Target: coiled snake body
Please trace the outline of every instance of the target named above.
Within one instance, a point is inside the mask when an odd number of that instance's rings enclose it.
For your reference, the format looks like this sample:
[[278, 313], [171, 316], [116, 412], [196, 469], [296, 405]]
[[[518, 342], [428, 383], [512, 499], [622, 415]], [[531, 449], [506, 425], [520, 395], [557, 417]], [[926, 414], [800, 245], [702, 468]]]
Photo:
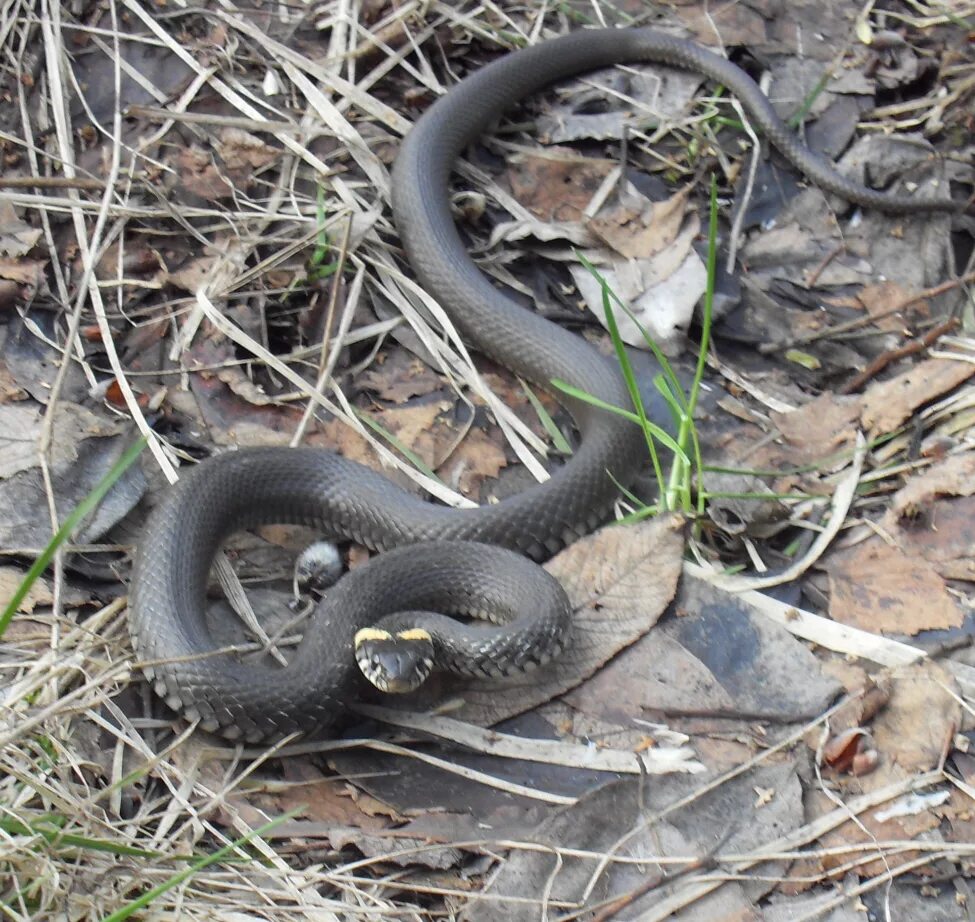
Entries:
[[[357, 682], [352, 636], [377, 618], [401, 608], [466, 611], [471, 594], [481, 593], [524, 611], [550, 611], [540, 619], [489, 628], [488, 659], [500, 673], [535, 661], [534, 644], [556, 648], [569, 611], [557, 583], [519, 555], [541, 560], [605, 520], [620, 484], [630, 482], [641, 460], [642, 433], [623, 418], [565, 399], [582, 439], [573, 457], [546, 482], [493, 505], [464, 510], [439, 507], [400, 490], [379, 474], [325, 450], [257, 447], [216, 456], [187, 472], [154, 510], [138, 553], [130, 597], [130, 626], [134, 645], [157, 692], [208, 729], [247, 740], [328, 729], [341, 716]], [[409, 261], [422, 284], [441, 303], [468, 343], [543, 388], [560, 378], [608, 403], [627, 407], [629, 399], [618, 368], [582, 340], [513, 302], [476, 269], [453, 223], [448, 202], [448, 176], [460, 152], [515, 102], [557, 80], [616, 63], [657, 62], [702, 73], [737, 95], [753, 122], [796, 168], [819, 186], [856, 203], [889, 211], [917, 212], [951, 209], [950, 201], [891, 196], [864, 187], [838, 174], [829, 162], [805, 148], [777, 116], [758, 86], [740, 68], [688, 41], [648, 29], [584, 30], [510, 54], [467, 77], [423, 115], [402, 145], [393, 173], [392, 209]], [[204, 600], [209, 568], [220, 543], [232, 530], [270, 521], [314, 525], [332, 537], [354, 540], [375, 550], [399, 549], [346, 576], [327, 596], [287, 670], [250, 667], [227, 655], [201, 656], [214, 646], [206, 625]]]

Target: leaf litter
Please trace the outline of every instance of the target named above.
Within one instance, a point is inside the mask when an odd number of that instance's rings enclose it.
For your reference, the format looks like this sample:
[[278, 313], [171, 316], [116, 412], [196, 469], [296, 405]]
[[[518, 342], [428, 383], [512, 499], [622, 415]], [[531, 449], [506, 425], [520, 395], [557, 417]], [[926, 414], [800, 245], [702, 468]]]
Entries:
[[[133, 665], [118, 587], [144, 512], [146, 483], [133, 473], [34, 590], [3, 639], [2, 746], [4, 906], [11, 918], [106, 918], [198, 858], [296, 810], [231, 860], [202, 867], [151, 903], [158, 917], [238, 918], [297, 912], [303, 917], [596, 918], [842, 918], [856, 906], [882, 917], [962, 919], [971, 861], [972, 538], [971, 219], [849, 212], [775, 163], [739, 161], [738, 115], [697, 77], [654, 67], [616, 69], [569, 83], [530, 109], [545, 149], [506, 123], [460, 170], [478, 192], [456, 200], [484, 269], [609, 351], [590, 314], [602, 317], [601, 296], [574, 263], [577, 245], [654, 324], [665, 299], [676, 307], [660, 336], [677, 352], [703, 283], [696, 182], [714, 168], [737, 198], [712, 364], [698, 424], [705, 463], [733, 470], [703, 477], [717, 515], [602, 530], [550, 562], [576, 607], [573, 651], [557, 666], [507, 687], [443, 682], [426, 697], [365, 708], [341, 739], [240, 751], [192, 730], [154, 700]], [[456, 77], [526, 39], [564, 31], [566, 10], [537, 19], [510, 3], [481, 6], [364, 4], [358, 23], [330, 2], [304, 20], [287, 10], [192, 10], [159, 20], [137, 2], [76, 22], [66, 8], [17, 3], [0, 14], [7, 58], [0, 186], [0, 415], [4, 420], [2, 593], [8, 597], [54, 527], [97, 481], [135, 429], [154, 434], [144, 468], [150, 502], [182, 463], [226, 445], [308, 443], [338, 450], [444, 502], [490, 502], [533, 481], [552, 426], [572, 438], [565, 414], [543, 394], [544, 421], [516, 382], [486, 363], [475, 367], [435, 305], [404, 276], [383, 204], [398, 135]], [[670, 21], [705, 43], [743, 46], [770, 70], [779, 111], [813, 113], [807, 136], [855, 176], [929, 195], [971, 190], [971, 145], [941, 158], [931, 143], [965, 134], [973, 85], [963, 23], [975, 10], [959, 0], [877, 13], [793, 3], [788, 23], [745, 6], [677, 6]], [[228, 549], [239, 576], [285, 652], [300, 628], [285, 607], [288, 561], [303, 535], [269, 527]], [[72, 885], [78, 866], [103, 883], [95, 889]], [[856, 429], [872, 439], [859, 456]]]

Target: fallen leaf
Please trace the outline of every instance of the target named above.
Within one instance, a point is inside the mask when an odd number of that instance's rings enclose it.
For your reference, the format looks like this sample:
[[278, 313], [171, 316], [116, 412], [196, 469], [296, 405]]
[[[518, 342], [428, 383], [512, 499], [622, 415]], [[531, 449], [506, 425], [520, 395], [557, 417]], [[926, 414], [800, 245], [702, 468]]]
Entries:
[[681, 230], [688, 210], [690, 186], [686, 186], [681, 190], [662, 202], [653, 202], [638, 194], [625, 195], [612, 204], [604, 205], [595, 216], [589, 219], [588, 225], [595, 234], [620, 255], [628, 259], [648, 258], [655, 255], [676, 241]]
[[0, 201], [0, 256], [13, 257], [23, 256], [31, 250], [41, 238], [43, 234], [42, 229], [33, 226], [21, 220], [12, 204], [6, 201]]
[[[301, 420], [301, 411], [296, 405], [280, 405], [269, 398], [251, 381], [249, 390], [233, 373], [228, 376], [238, 387], [233, 389], [221, 380], [223, 376], [210, 372], [194, 372], [189, 377], [190, 386], [208, 430], [215, 443], [225, 445], [268, 445], [281, 444], [294, 430]], [[244, 395], [238, 394], [234, 390], [244, 390]]]
[[462, 441], [450, 455], [448, 459], [437, 468], [438, 475], [453, 489], [469, 497], [477, 498], [481, 484], [486, 480], [494, 480], [507, 464], [507, 458], [501, 445], [481, 429], [475, 428], [468, 432]]
[[904, 311], [916, 312], [926, 317], [929, 312], [927, 301], [922, 301], [912, 305], [908, 308], [891, 313], [892, 308], [904, 303], [909, 300], [911, 293], [901, 285], [891, 281], [886, 281], [874, 284], [865, 285], [856, 296], [857, 300], [875, 320], [875, 327], [886, 332], [902, 333], [905, 326]]
[[32, 300], [45, 283], [44, 272], [45, 262], [23, 258], [11, 259], [0, 257], [0, 279], [16, 284], [19, 289], [17, 293], [20, 299], [26, 301]]
[[908, 420], [917, 409], [949, 392], [975, 374], [975, 364], [947, 359], [926, 359], [893, 379], [875, 383], [868, 388], [863, 396], [862, 422], [873, 437], [891, 432]]
[[209, 153], [199, 147], [193, 146], [179, 149], [175, 156], [174, 169], [178, 178], [178, 187], [183, 190], [208, 201], [217, 200], [230, 197], [233, 193], [233, 188], [228, 179], [220, 172]]
[[552, 147], [543, 152], [520, 154], [508, 161], [507, 179], [512, 192], [519, 202], [540, 219], [546, 222], [574, 222], [580, 220], [582, 214], [605, 179], [618, 166], [613, 160], [585, 157], [571, 149]]
[[786, 456], [797, 466], [827, 460], [830, 456], [854, 447], [856, 424], [861, 414], [861, 399], [855, 396], [847, 397], [825, 392], [814, 399], [790, 412], [771, 411], [770, 415], [783, 437], [788, 449]]
[[955, 681], [944, 666], [928, 658], [912, 664], [899, 671], [894, 677], [887, 706], [879, 712], [872, 724], [874, 743], [885, 759], [909, 774], [929, 771], [937, 767], [961, 724], [962, 708]]
[[225, 128], [220, 132], [219, 139], [215, 147], [227, 170], [234, 180], [246, 186], [252, 180], [254, 172], [272, 163], [281, 157], [282, 152], [270, 146], [257, 136], [238, 128]]
[[878, 538], [872, 538], [850, 550], [832, 555], [827, 564], [830, 590], [830, 616], [841, 623], [873, 632], [883, 631], [912, 635], [924, 630], [960, 627], [965, 615], [947, 589], [943, 579], [929, 562], [918, 556], [912, 556]]
[[904, 518], [913, 518], [921, 508], [939, 496], [970, 496], [975, 494], [975, 451], [967, 451], [949, 457], [943, 461], [913, 475], [904, 487], [895, 494], [884, 517], [883, 526], [889, 528], [900, 524]]
[[[535, 120], [537, 136], [546, 144], [590, 140], [619, 140], [632, 135], [632, 128], [684, 120], [695, 96], [704, 80], [701, 74], [657, 64], [600, 71], [567, 85], [561, 95], [565, 102], [556, 102]], [[598, 100], [604, 110], [607, 100], [612, 107], [609, 111], [591, 112], [591, 104], [594, 99]], [[622, 99], [620, 103], [613, 104], [613, 97]]]
[[161, 275], [162, 280], [188, 293], [194, 294], [212, 274], [216, 258], [212, 256], [203, 256], [185, 261], [176, 271], [164, 271]]
[[360, 376], [359, 385], [365, 390], [372, 392], [381, 399], [398, 404], [404, 403], [412, 398], [431, 394], [443, 388], [443, 380], [425, 363], [404, 349], [398, 348], [380, 354], [371, 367]]
[[451, 405], [447, 400], [436, 400], [427, 402], [415, 401], [406, 405], [385, 409], [374, 415], [375, 420], [402, 445], [415, 454], [431, 469], [437, 468], [444, 453], [444, 445], [456, 437], [456, 433], [450, 425], [441, 418]]
[[[42, 578], [38, 578], [33, 583], [27, 594], [18, 606], [17, 612], [27, 614], [31, 614], [37, 605], [49, 605], [53, 603], [53, 595], [50, 585]], [[0, 570], [0, 610], [4, 610], [23, 581], [25, 574], [22, 570], [14, 567], [2, 566]]]
[[[869, 793], [934, 769], [940, 764], [961, 723], [962, 710], [955, 681], [946, 669], [928, 658], [904, 667], [891, 677], [889, 702], [873, 719], [870, 728], [874, 747], [880, 757], [875, 772], [853, 778], [837, 777], [836, 782], [850, 787], [858, 793]], [[907, 798], [917, 796], [906, 792], [904, 797], [859, 814], [856, 821], [847, 821], [820, 839], [821, 846], [851, 846], [857, 843], [913, 839], [940, 826], [940, 815], [934, 808], [889, 812]], [[809, 821], [836, 808], [835, 796], [828, 797], [816, 788], [808, 793]], [[911, 858], [909, 852], [887, 855], [888, 863], [879, 859], [857, 870], [865, 877], [883, 873]], [[822, 857], [822, 868], [829, 870], [846, 864], [843, 855]]]
[[[760, 918], [752, 902], [774, 886], [772, 881], [745, 889], [740, 881], [730, 880], [697, 892], [702, 879], [672, 882], [663, 888], [652, 885], [672, 873], [668, 864], [656, 865], [651, 856], [704, 854], [720, 840], [736, 853], [748, 853], [801, 824], [803, 819], [802, 789], [793, 764], [781, 764], [762, 768], [687, 797], [679, 808], [673, 802], [692, 790], [686, 782], [675, 789], [662, 783], [647, 785], [628, 779], [607, 784], [551, 817], [539, 827], [533, 840], [545, 842], [546, 849], [514, 849], [480, 897], [471, 901], [460, 915], [463, 922], [493, 922], [512, 918], [512, 908], [505, 898], [529, 901], [516, 911], [518, 920], [544, 920], [542, 904], [532, 905], [543, 892], [548, 899], [586, 906], [581, 917], [590, 918], [597, 907], [607, 910], [615, 899], [628, 900], [609, 918], [669, 918], [755, 922]], [[644, 866], [601, 860], [605, 854], [648, 858]], [[776, 791], [776, 798], [762, 807], [755, 806], [755, 788]], [[688, 894], [694, 894], [692, 913], [678, 912]], [[781, 865], [765, 864], [761, 871], [768, 876], [781, 871]], [[664, 905], [672, 912], [660, 912]]]
[[[22, 471], [28, 470], [39, 465], [38, 442], [44, 426], [44, 408], [26, 401], [0, 406], [0, 481]], [[121, 427], [115, 423], [97, 416], [85, 407], [67, 402], [60, 402], [54, 412], [53, 431], [57, 436], [52, 439], [50, 460], [56, 465], [68, 465], [77, 458], [77, 446], [80, 441], [92, 436], [108, 436], [118, 433]]]
[[925, 558], [944, 579], [975, 580], [975, 452], [969, 451], [950, 456], [913, 475], [902, 489], [895, 494], [880, 526], [908, 555]]
[[[673, 243], [649, 258], [629, 259], [618, 257], [596, 267], [606, 284], [628, 308], [628, 312], [616, 310], [616, 318], [622, 339], [629, 345], [647, 349], [646, 335], [650, 335], [663, 351], [673, 351], [691, 321], [694, 309], [706, 287], [706, 272], [703, 262], [692, 245], [700, 227], [697, 214], [690, 214]], [[585, 266], [569, 265], [570, 272], [589, 309], [600, 322], [605, 324], [602, 285]]]
[[672, 608], [683, 616], [668, 617], [565, 698], [574, 708], [625, 725], [654, 713], [713, 716], [742, 715], [786, 721], [805, 719], [823, 710], [839, 691], [839, 683], [824, 674], [816, 657], [787, 630], [751, 610], [738, 594], [730, 593], [685, 572]]

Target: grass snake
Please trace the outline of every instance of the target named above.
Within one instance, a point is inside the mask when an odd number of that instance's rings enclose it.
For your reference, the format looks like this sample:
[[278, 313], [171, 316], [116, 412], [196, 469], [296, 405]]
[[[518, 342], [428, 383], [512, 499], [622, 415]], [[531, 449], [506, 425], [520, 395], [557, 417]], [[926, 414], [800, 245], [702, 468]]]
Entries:
[[[248, 741], [331, 729], [363, 685], [353, 654], [353, 637], [378, 619], [403, 609], [477, 614], [482, 607], [529, 612], [514, 623], [490, 626], [472, 641], [488, 665], [486, 672], [525, 668], [556, 652], [570, 613], [559, 584], [526, 558], [544, 559], [606, 519], [620, 484], [631, 481], [647, 449], [641, 431], [623, 418], [561, 396], [579, 431], [580, 444], [570, 459], [545, 482], [499, 502], [474, 509], [448, 509], [408, 494], [377, 473], [325, 450], [287, 447], [249, 448], [212, 457], [188, 470], [153, 510], [138, 551], [131, 588], [129, 622], [134, 646], [158, 694], [207, 729]], [[917, 212], [952, 209], [951, 201], [887, 195], [837, 174], [831, 163], [806, 148], [778, 116], [755, 82], [736, 65], [687, 40], [646, 28], [583, 30], [506, 55], [467, 77], [427, 110], [403, 142], [392, 174], [392, 208], [407, 257], [421, 284], [441, 304], [468, 344], [543, 388], [560, 378], [608, 403], [630, 405], [619, 369], [588, 343], [514, 302], [475, 267], [452, 220], [447, 183], [456, 158], [509, 107], [555, 81], [612, 64], [655, 62], [703, 74], [736, 95], [752, 121], [793, 166], [821, 188], [855, 203], [886, 211]], [[270, 522], [300, 523], [385, 553], [343, 578], [320, 605], [287, 669], [252, 667], [227, 654], [205, 655], [215, 647], [204, 617], [208, 572], [220, 544], [233, 530]]]

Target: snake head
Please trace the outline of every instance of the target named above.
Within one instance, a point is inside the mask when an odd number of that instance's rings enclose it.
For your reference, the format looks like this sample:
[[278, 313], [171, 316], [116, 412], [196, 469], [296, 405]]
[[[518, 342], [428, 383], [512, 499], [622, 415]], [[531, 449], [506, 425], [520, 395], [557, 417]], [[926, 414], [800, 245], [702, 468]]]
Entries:
[[360, 629], [355, 636], [354, 643], [356, 660], [364, 676], [378, 689], [386, 693], [406, 693], [415, 690], [426, 680], [432, 670], [434, 659], [434, 645], [430, 633], [420, 628], [412, 628], [395, 633], [372, 627]]

